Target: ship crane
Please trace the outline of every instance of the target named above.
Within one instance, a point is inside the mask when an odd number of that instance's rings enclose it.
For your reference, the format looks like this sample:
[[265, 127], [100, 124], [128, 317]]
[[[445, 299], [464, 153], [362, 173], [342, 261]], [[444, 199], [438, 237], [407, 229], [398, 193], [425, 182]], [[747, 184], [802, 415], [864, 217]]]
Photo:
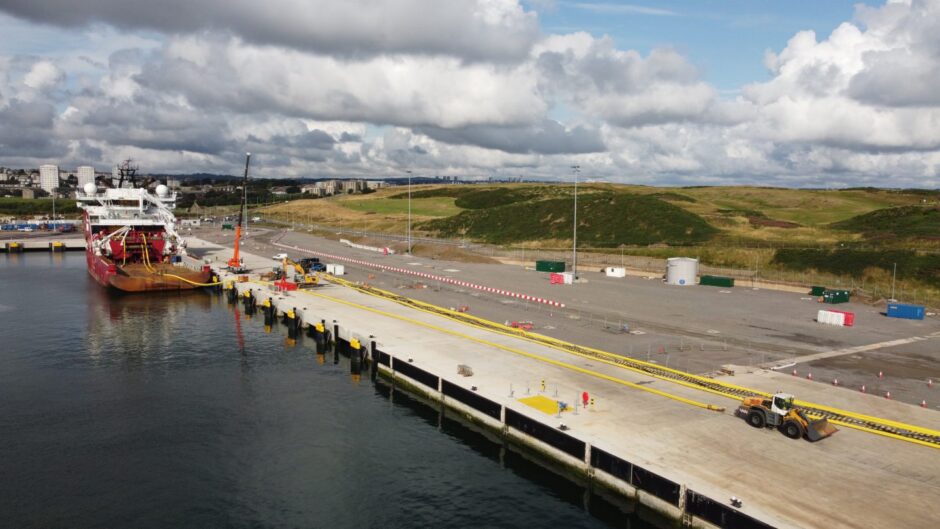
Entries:
[[233, 257], [227, 263], [230, 270], [235, 273], [241, 273], [245, 271], [240, 259], [240, 241], [242, 228], [244, 217], [244, 212], [247, 206], [246, 200], [247, 196], [247, 188], [248, 174], [251, 154], [246, 152], [246, 161], [243, 180], [243, 195], [240, 207], [235, 237]]

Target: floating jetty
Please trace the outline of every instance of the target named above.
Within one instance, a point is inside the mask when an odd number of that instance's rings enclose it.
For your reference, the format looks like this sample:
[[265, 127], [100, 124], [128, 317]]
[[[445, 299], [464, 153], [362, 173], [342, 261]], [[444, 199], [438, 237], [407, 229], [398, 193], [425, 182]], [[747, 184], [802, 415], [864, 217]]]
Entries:
[[[232, 300], [245, 299], [245, 291], [270, 318], [287, 318], [294, 332], [312, 336], [317, 348], [328, 338], [376, 367], [378, 373], [406, 390], [455, 410], [464, 418], [571, 475], [634, 502], [639, 513], [688, 527], [755, 528], [780, 527], [820, 528], [925, 527], [936, 521], [936, 498], [940, 496], [940, 417], [935, 412], [890, 401], [865, 402], [879, 414], [862, 415], [832, 406], [815, 395], [815, 411], [835, 414], [841, 432], [818, 443], [789, 439], [773, 430], [755, 429], [734, 414], [740, 395], [751, 389], [693, 375], [671, 377], [636, 367], [643, 362], [619, 362], [621, 357], [554, 340], [325, 275], [316, 288], [284, 291], [259, 278], [277, 262], [260, 256], [244, 255], [249, 274], [233, 275], [221, 269], [231, 250], [193, 239], [190, 247], [204, 259], [188, 265], [213, 264]], [[770, 373], [781, 386], [785, 390], [788, 376]]]

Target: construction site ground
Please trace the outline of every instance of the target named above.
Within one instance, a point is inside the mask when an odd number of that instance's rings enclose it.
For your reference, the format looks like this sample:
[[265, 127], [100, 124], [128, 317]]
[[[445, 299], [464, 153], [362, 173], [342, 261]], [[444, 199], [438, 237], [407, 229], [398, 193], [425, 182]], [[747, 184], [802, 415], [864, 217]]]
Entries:
[[[411, 358], [415, 365], [466, 386], [475, 385], [480, 394], [555, 427], [562, 421], [571, 428], [569, 433], [718, 500], [735, 496], [743, 500], [742, 511], [778, 527], [861, 528], [930, 527], [937, 522], [935, 499], [940, 496], [940, 453], [935, 449], [844, 427], [832, 437], [816, 443], [788, 439], [777, 431], [751, 428], [733, 413], [737, 401], [576, 356], [519, 338], [490, 332], [331, 283], [309, 292], [298, 292], [276, 301], [282, 307], [296, 307], [303, 319], [333, 318], [355, 332], [375, 335], [381, 349], [399, 358]], [[938, 412], [764, 370], [734, 368], [733, 383], [769, 391], [791, 391], [806, 400], [936, 429], [940, 424]], [[540, 394], [560, 399], [571, 402], [584, 390], [596, 397], [595, 409], [564, 413], [561, 420], [518, 401], [519, 397]], [[250, 239], [246, 248], [265, 253], [246, 256], [246, 263], [253, 272], [267, 271], [272, 263], [265, 247]], [[231, 250], [193, 240], [192, 253], [214, 262], [224, 262]], [[624, 385], [617, 379], [684, 398], [725, 407], [725, 412], [716, 412]], [[473, 376], [465, 379], [457, 375], [457, 364], [472, 366]], [[546, 381], [545, 392], [540, 391], [541, 379]], [[617, 380], [598, 378], [594, 372]]]
[[[608, 278], [598, 270], [580, 270], [581, 283], [573, 285], [550, 285], [546, 274], [518, 265], [458, 262], [401, 255], [389, 255], [352, 248], [341, 242], [300, 232], [252, 229], [246, 242], [247, 250], [266, 256], [285, 251], [298, 258], [306, 255], [270, 244], [275, 237], [282, 244], [438, 275], [556, 300], [567, 305], [563, 309], [397, 273], [385, 272], [345, 263], [347, 278], [445, 307], [468, 307], [471, 314], [495, 321], [532, 321], [535, 332], [696, 373], [716, 373], [729, 364], [744, 366], [784, 366], [779, 371], [802, 378], [812, 375], [815, 384], [831, 385], [837, 380], [839, 390], [877, 394], [883, 398], [887, 391], [896, 400], [940, 409], [940, 318], [933, 315], [922, 321], [888, 318], [883, 315], [884, 307], [853, 302], [833, 306], [822, 304], [807, 294], [742, 287], [665, 286], [660, 276]], [[857, 321], [853, 327], [835, 327], [817, 323], [814, 318], [821, 307], [855, 312]], [[195, 229], [193, 233], [206, 240], [231, 245], [232, 233], [215, 228]]]

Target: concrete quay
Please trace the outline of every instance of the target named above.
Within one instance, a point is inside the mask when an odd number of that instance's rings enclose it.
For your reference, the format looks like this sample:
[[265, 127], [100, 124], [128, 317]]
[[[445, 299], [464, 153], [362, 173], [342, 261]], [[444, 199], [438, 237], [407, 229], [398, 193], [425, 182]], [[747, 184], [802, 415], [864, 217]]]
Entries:
[[[485, 330], [329, 283], [309, 291], [275, 292], [259, 282], [233, 283], [239, 290], [252, 288], [260, 298], [270, 296], [280, 312], [295, 308], [304, 324], [324, 320], [337, 329], [337, 338], [372, 344], [381, 372], [415, 392], [441, 402], [502, 437], [525, 446], [575, 473], [620, 493], [664, 515], [699, 527], [792, 527], [849, 528], [930, 526], [937, 522], [935, 498], [940, 497], [940, 452], [934, 449], [846, 428], [820, 443], [790, 440], [774, 430], [755, 430], [733, 415], [736, 401], [577, 356], [513, 336]], [[816, 403], [838, 394], [837, 405], [856, 410], [855, 394], [775, 373], [757, 370], [735, 374], [735, 383], [772, 391], [796, 384], [804, 395], [812, 390]], [[928, 427], [938, 426], [936, 412], [868, 396], [858, 411]], [[573, 405], [584, 390], [595, 399], [594, 406], [558, 414], [542, 412], [518, 399], [540, 395]], [[192, 240], [191, 249], [218, 267], [231, 255], [229, 249]], [[275, 262], [268, 257], [247, 254], [244, 262], [254, 272], [268, 271]], [[709, 404], [725, 408], [724, 412], [711, 411], [689, 403]], [[739, 510], [727, 505], [732, 495], [743, 501]], [[460, 364], [473, 370], [472, 377], [458, 375]], [[647, 390], [666, 392], [670, 398]]]
[[11, 253], [31, 252], [40, 251], [52, 252], [73, 251], [84, 251], [86, 244], [83, 238], [68, 237], [70, 238], [36, 237], [38, 238], [29, 238], [0, 241], [0, 252]]

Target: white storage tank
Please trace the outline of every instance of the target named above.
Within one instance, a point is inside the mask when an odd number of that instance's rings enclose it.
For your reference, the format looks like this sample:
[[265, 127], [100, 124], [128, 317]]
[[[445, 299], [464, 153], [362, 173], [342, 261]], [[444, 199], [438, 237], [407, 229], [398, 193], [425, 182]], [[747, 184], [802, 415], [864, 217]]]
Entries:
[[666, 283], [672, 285], [678, 285], [682, 286], [695, 285], [698, 272], [698, 260], [693, 258], [679, 257], [667, 259], [666, 274]]

